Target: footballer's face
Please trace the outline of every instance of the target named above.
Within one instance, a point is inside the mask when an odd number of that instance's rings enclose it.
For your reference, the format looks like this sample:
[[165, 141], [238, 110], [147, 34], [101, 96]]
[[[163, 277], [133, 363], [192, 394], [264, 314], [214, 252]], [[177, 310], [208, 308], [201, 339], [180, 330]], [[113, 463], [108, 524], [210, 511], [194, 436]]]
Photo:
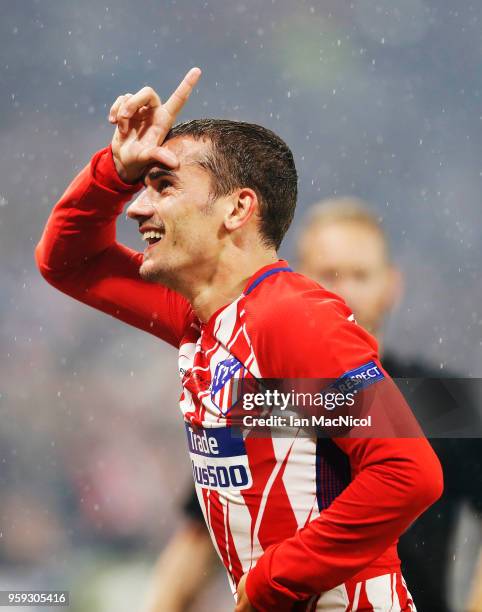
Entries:
[[223, 224], [224, 212], [220, 199], [213, 202], [210, 195], [211, 187], [211, 175], [198, 163], [209, 151], [209, 143], [186, 137], [176, 137], [166, 142], [163, 146], [175, 153], [180, 162], [177, 170], [169, 170], [160, 166], [153, 167], [146, 173], [145, 182], [146, 188], [128, 208], [127, 215], [139, 222], [139, 229], [146, 244], [143, 261], [140, 268], [140, 276], [147, 280], [161, 282], [176, 288], [178, 280], [194, 274], [202, 275], [218, 257]]
[[388, 261], [384, 240], [376, 229], [356, 221], [333, 221], [310, 228], [302, 238], [300, 246], [300, 271], [318, 282], [327, 289], [341, 296], [352, 310], [358, 323], [373, 334], [378, 332], [385, 314], [392, 306], [399, 292], [399, 274]]

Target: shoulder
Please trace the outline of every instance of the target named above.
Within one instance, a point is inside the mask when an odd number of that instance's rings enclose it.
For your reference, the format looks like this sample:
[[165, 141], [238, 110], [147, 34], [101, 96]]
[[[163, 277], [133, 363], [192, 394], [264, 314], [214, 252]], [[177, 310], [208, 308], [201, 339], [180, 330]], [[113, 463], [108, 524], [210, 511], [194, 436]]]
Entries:
[[326, 325], [340, 317], [345, 319], [351, 316], [352, 312], [341, 297], [328, 291], [316, 282], [301, 274], [294, 272], [282, 273], [265, 280], [249, 297], [246, 303], [248, 319], [256, 328], [269, 330], [275, 327], [291, 328], [296, 321], [305, 321], [310, 322], [323, 320]]
[[257, 288], [258, 292], [246, 304], [247, 331], [251, 338], [263, 375], [276, 377], [281, 376], [337, 376], [374, 358], [377, 352], [377, 344], [374, 338], [357, 324], [350, 309], [341, 297], [328, 291], [312, 280], [298, 273], [288, 273], [278, 275]]

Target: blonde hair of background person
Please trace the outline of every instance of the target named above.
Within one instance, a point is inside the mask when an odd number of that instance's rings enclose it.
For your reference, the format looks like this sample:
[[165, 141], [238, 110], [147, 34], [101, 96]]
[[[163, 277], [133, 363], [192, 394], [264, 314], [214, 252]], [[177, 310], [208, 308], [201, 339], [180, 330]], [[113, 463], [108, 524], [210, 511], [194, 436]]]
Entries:
[[[357, 322], [377, 337], [380, 345], [381, 329], [385, 316], [399, 300], [402, 292], [402, 276], [392, 259], [387, 239], [379, 220], [362, 200], [351, 197], [325, 200], [313, 205], [303, 219], [297, 242], [297, 252], [298, 270], [318, 282], [326, 288], [343, 297], [355, 314]], [[362, 227], [365, 231], [359, 232]]]

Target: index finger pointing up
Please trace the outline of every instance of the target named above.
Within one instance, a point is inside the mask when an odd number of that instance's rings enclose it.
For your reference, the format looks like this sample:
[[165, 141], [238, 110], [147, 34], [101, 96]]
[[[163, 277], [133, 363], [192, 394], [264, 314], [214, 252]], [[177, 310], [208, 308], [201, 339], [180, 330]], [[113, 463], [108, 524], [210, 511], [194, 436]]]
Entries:
[[172, 116], [173, 120], [180, 111], [188, 99], [193, 89], [197, 83], [201, 75], [201, 70], [197, 67], [190, 69], [180, 84], [165, 103], [162, 107]]

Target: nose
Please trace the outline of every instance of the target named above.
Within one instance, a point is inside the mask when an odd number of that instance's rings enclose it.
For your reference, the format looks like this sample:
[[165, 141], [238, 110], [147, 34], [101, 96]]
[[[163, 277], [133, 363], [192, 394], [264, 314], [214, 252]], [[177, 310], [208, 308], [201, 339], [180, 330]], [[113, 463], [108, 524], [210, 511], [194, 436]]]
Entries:
[[126, 213], [127, 217], [134, 220], [141, 221], [149, 218], [153, 216], [155, 209], [150, 201], [146, 191], [143, 191], [128, 207]]

